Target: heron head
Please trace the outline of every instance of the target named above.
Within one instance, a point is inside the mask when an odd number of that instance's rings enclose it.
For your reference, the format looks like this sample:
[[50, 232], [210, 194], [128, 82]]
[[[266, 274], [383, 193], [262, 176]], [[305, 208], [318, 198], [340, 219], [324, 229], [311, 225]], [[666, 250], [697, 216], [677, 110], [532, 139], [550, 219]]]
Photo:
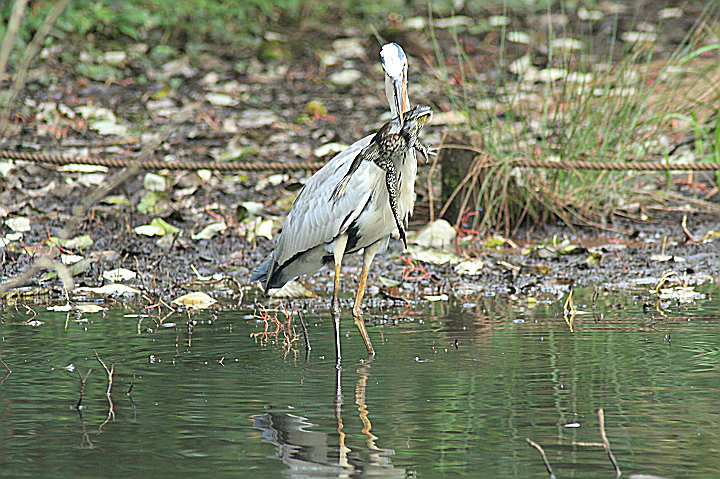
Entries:
[[407, 90], [407, 78], [408, 60], [402, 48], [395, 42], [384, 44], [380, 51], [380, 55], [383, 68], [385, 72], [385, 83], [386, 95], [394, 116], [399, 114], [401, 125], [404, 121], [403, 116], [409, 107], [409, 102]]

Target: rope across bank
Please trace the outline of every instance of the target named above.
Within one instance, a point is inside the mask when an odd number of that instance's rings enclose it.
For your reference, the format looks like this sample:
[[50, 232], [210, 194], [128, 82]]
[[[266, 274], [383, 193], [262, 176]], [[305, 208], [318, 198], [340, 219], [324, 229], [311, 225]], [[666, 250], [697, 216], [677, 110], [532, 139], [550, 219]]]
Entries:
[[[67, 156], [60, 153], [0, 150], [0, 158], [60, 165], [73, 164], [86, 164], [118, 168], [136, 166], [151, 170], [167, 169], [172, 170], [194, 170], [205, 169], [223, 171], [286, 171], [315, 170], [320, 168], [327, 162], [323, 161], [303, 161], [295, 162], [273, 161], [236, 161], [222, 162], [210, 160], [190, 161], [121, 158], [113, 157], [101, 157], [96, 155], [80, 156]], [[559, 161], [540, 159], [520, 158], [507, 163], [510, 165], [520, 167], [560, 169], [573, 170], [580, 169], [621, 171], [625, 170], [644, 171], [707, 171], [720, 170], [720, 163], [701, 162], [697, 163], [670, 163], [663, 161], [626, 162], [612, 161], [571, 160]], [[471, 146], [447, 144], [439, 147], [443, 149], [455, 149], [478, 150]]]

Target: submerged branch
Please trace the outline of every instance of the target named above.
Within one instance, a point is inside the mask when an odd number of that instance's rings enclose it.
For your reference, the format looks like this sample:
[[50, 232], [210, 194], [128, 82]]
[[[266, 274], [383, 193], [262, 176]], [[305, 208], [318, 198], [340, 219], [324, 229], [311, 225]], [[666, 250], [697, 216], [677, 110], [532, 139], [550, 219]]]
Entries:
[[616, 473], [616, 477], [620, 477], [622, 473], [612, 452], [610, 446], [609, 441], [607, 437], [605, 429], [604, 416], [604, 408], [599, 408], [597, 412], [601, 437], [604, 448], [614, 468]]
[[554, 474], [545, 453], [543, 448], [537, 443], [530, 438], [526, 438], [526, 442], [532, 447], [536, 449], [540, 454], [546, 469], [551, 479], [555, 479], [556, 476]]

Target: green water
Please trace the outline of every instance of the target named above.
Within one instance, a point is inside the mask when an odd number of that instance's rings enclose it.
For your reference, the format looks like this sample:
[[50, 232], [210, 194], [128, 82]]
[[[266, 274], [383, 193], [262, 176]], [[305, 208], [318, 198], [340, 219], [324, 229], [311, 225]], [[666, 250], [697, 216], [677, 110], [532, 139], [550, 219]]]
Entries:
[[[366, 359], [362, 342], [349, 320], [345, 322], [343, 370], [336, 371], [329, 317], [307, 314], [312, 351], [306, 358], [301, 335], [286, 354], [279, 344], [258, 344], [249, 335], [264, 328], [247, 311], [194, 314], [191, 332], [185, 314], [172, 315], [169, 327], [158, 327], [151, 317], [138, 324], [137, 311], [119, 309], [79, 316], [39, 310], [33, 327], [24, 308], [0, 312], [0, 357], [13, 372], [0, 369], [0, 477], [364, 477], [548, 477], [538, 453], [524, 442], [527, 436], [543, 446], [557, 477], [608, 478], [615, 474], [602, 447], [584, 447], [573, 443], [600, 441], [596, 409], [605, 408], [607, 436], [625, 478], [635, 473], [688, 478], [720, 477], [720, 307], [710, 300], [688, 306], [670, 305], [664, 315], [629, 298], [609, 302], [600, 308], [603, 317], [579, 316], [571, 333], [555, 307], [528, 309], [518, 304], [496, 304], [486, 297], [481, 305], [433, 305], [404, 316], [413, 320], [392, 321], [403, 309], [386, 309], [373, 315], [390, 321], [369, 328], [378, 354], [371, 362]], [[111, 394], [113, 415], [108, 416], [107, 376], [94, 351], [114, 370]], [[90, 368], [80, 410], [76, 408], [82, 387], [78, 372], [84, 376]]]

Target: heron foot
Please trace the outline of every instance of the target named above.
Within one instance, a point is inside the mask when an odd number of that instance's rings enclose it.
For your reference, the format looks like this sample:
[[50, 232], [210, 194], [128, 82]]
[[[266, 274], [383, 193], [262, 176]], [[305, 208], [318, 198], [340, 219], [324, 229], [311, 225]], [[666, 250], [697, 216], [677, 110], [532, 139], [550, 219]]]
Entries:
[[353, 308], [353, 316], [355, 324], [359, 331], [362, 337], [369, 355], [373, 357], [375, 356], [375, 352], [366, 329], [365, 324], [362, 314], [362, 312], [358, 309]]

